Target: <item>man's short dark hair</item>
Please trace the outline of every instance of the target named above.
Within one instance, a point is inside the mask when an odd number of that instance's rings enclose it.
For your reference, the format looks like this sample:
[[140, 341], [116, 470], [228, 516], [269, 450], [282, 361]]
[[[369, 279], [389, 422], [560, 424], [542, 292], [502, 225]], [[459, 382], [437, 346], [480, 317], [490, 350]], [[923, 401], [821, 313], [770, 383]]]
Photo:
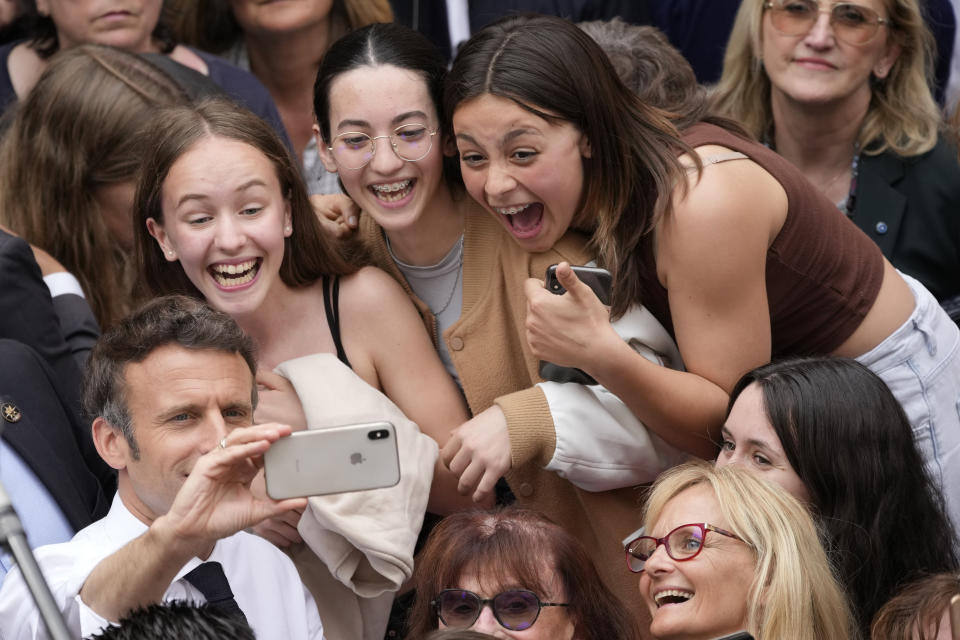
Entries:
[[[140, 457], [125, 396], [125, 368], [127, 364], [143, 362], [155, 349], [172, 343], [188, 349], [224, 352], [241, 355], [255, 377], [256, 363], [253, 342], [229, 315], [215, 310], [203, 302], [188, 296], [172, 295], [157, 298], [147, 303], [103, 333], [92, 351], [87, 364], [84, 388], [84, 408], [91, 419], [101, 417], [124, 434], [135, 460]], [[254, 382], [251, 393], [253, 407], [257, 404], [256, 386]]]
[[120, 620], [119, 626], [111, 626], [92, 636], [87, 640], [165, 640], [171, 638], [178, 638], [194, 640], [255, 640], [255, 634], [246, 622], [226, 615], [207, 604], [196, 605], [180, 601], [170, 601], [136, 609]]

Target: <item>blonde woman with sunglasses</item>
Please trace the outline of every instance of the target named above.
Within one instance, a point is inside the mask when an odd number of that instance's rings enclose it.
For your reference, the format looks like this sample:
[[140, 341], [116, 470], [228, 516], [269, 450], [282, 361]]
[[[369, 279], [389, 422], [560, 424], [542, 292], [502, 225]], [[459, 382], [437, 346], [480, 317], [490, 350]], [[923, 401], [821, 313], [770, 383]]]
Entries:
[[723, 75], [717, 89], [718, 106], [796, 166], [875, 242], [895, 267], [919, 280], [956, 319], [960, 285], [960, 219], [954, 214], [960, 206], [960, 168], [954, 147], [939, 135], [941, 116], [930, 89], [933, 40], [924, 22], [917, 0], [855, 0], [831, 3], [825, 0], [746, 0], [741, 4], [726, 53]]

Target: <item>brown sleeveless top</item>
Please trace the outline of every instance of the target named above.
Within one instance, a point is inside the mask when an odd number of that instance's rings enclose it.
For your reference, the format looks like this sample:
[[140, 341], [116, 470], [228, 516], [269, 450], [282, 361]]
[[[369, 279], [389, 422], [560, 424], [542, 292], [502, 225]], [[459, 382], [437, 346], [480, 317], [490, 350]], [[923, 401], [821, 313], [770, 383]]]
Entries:
[[[690, 146], [719, 145], [744, 154], [771, 174], [785, 190], [788, 200], [788, 212], [783, 226], [768, 251], [766, 262], [766, 283], [771, 324], [773, 356], [828, 354], [840, 346], [859, 326], [877, 297], [883, 278], [883, 261], [880, 249], [845, 216], [789, 162], [763, 145], [744, 139], [714, 125], [700, 124], [687, 129], [682, 138]], [[641, 248], [643, 262], [648, 275], [643, 302], [673, 336], [674, 331], [666, 291], [657, 280], [652, 237], [648, 235]]]

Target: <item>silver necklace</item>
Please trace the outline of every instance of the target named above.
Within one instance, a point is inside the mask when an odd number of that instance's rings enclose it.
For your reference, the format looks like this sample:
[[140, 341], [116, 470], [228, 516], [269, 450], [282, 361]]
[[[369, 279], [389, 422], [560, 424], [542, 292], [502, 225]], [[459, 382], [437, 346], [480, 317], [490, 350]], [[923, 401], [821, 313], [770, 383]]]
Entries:
[[[463, 268], [463, 249], [464, 237], [461, 235], [451, 252], [455, 250], [458, 256], [458, 266], [455, 280], [445, 303], [440, 309], [435, 311], [428, 303], [427, 305], [432, 315], [436, 318], [445, 312], [451, 304], [457, 290], [460, 280]], [[429, 267], [420, 267], [413, 265], [409, 265], [398, 259], [393, 250], [388, 236], [384, 233], [383, 235], [389, 254], [396, 264], [402, 268], [424, 269]], [[444, 258], [441, 262], [433, 266], [438, 266], [448, 258]]]
[[459, 256], [458, 263], [458, 267], [455, 280], [447, 299], [442, 308], [436, 311], [431, 308], [430, 309], [435, 318], [444, 313], [451, 303], [457, 289], [463, 268], [463, 237], [462, 235], [458, 243], [458, 250]]

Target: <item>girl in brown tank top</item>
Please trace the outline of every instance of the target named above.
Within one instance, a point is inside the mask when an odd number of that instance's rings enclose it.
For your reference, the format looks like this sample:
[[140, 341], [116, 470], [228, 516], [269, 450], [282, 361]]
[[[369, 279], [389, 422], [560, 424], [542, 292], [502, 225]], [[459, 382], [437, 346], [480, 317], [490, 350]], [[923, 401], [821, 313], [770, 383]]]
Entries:
[[[611, 271], [615, 282], [610, 310], [562, 264], [557, 273], [568, 294], [556, 296], [538, 286], [528, 286], [527, 338], [536, 356], [561, 365], [580, 368], [622, 399], [647, 426], [670, 443], [702, 457], [714, 457], [731, 387], [744, 372], [779, 355], [834, 354], [860, 358], [882, 376], [915, 357], [934, 358], [885, 377], [910, 416], [914, 428], [937, 430], [925, 445], [917, 437], [930, 471], [942, 486], [960, 487], [960, 478], [947, 482], [944, 469], [960, 467], [960, 447], [958, 331], [940, 310], [927, 308], [928, 291], [900, 276], [866, 237], [788, 163], [760, 145], [713, 124], [694, 126], [681, 138], [668, 114], [645, 105], [621, 84], [600, 49], [568, 22], [540, 16], [505, 19], [476, 34], [461, 50], [450, 75], [444, 103], [457, 138], [464, 181], [470, 193], [529, 251], [540, 251], [571, 226], [589, 230], [601, 264]], [[609, 322], [638, 301], [647, 305], [675, 337], [687, 369], [682, 373], [656, 366], [638, 356], [614, 331]], [[706, 158], [741, 152], [749, 158], [708, 164]], [[946, 375], [943, 383], [925, 387], [933, 375]]]

